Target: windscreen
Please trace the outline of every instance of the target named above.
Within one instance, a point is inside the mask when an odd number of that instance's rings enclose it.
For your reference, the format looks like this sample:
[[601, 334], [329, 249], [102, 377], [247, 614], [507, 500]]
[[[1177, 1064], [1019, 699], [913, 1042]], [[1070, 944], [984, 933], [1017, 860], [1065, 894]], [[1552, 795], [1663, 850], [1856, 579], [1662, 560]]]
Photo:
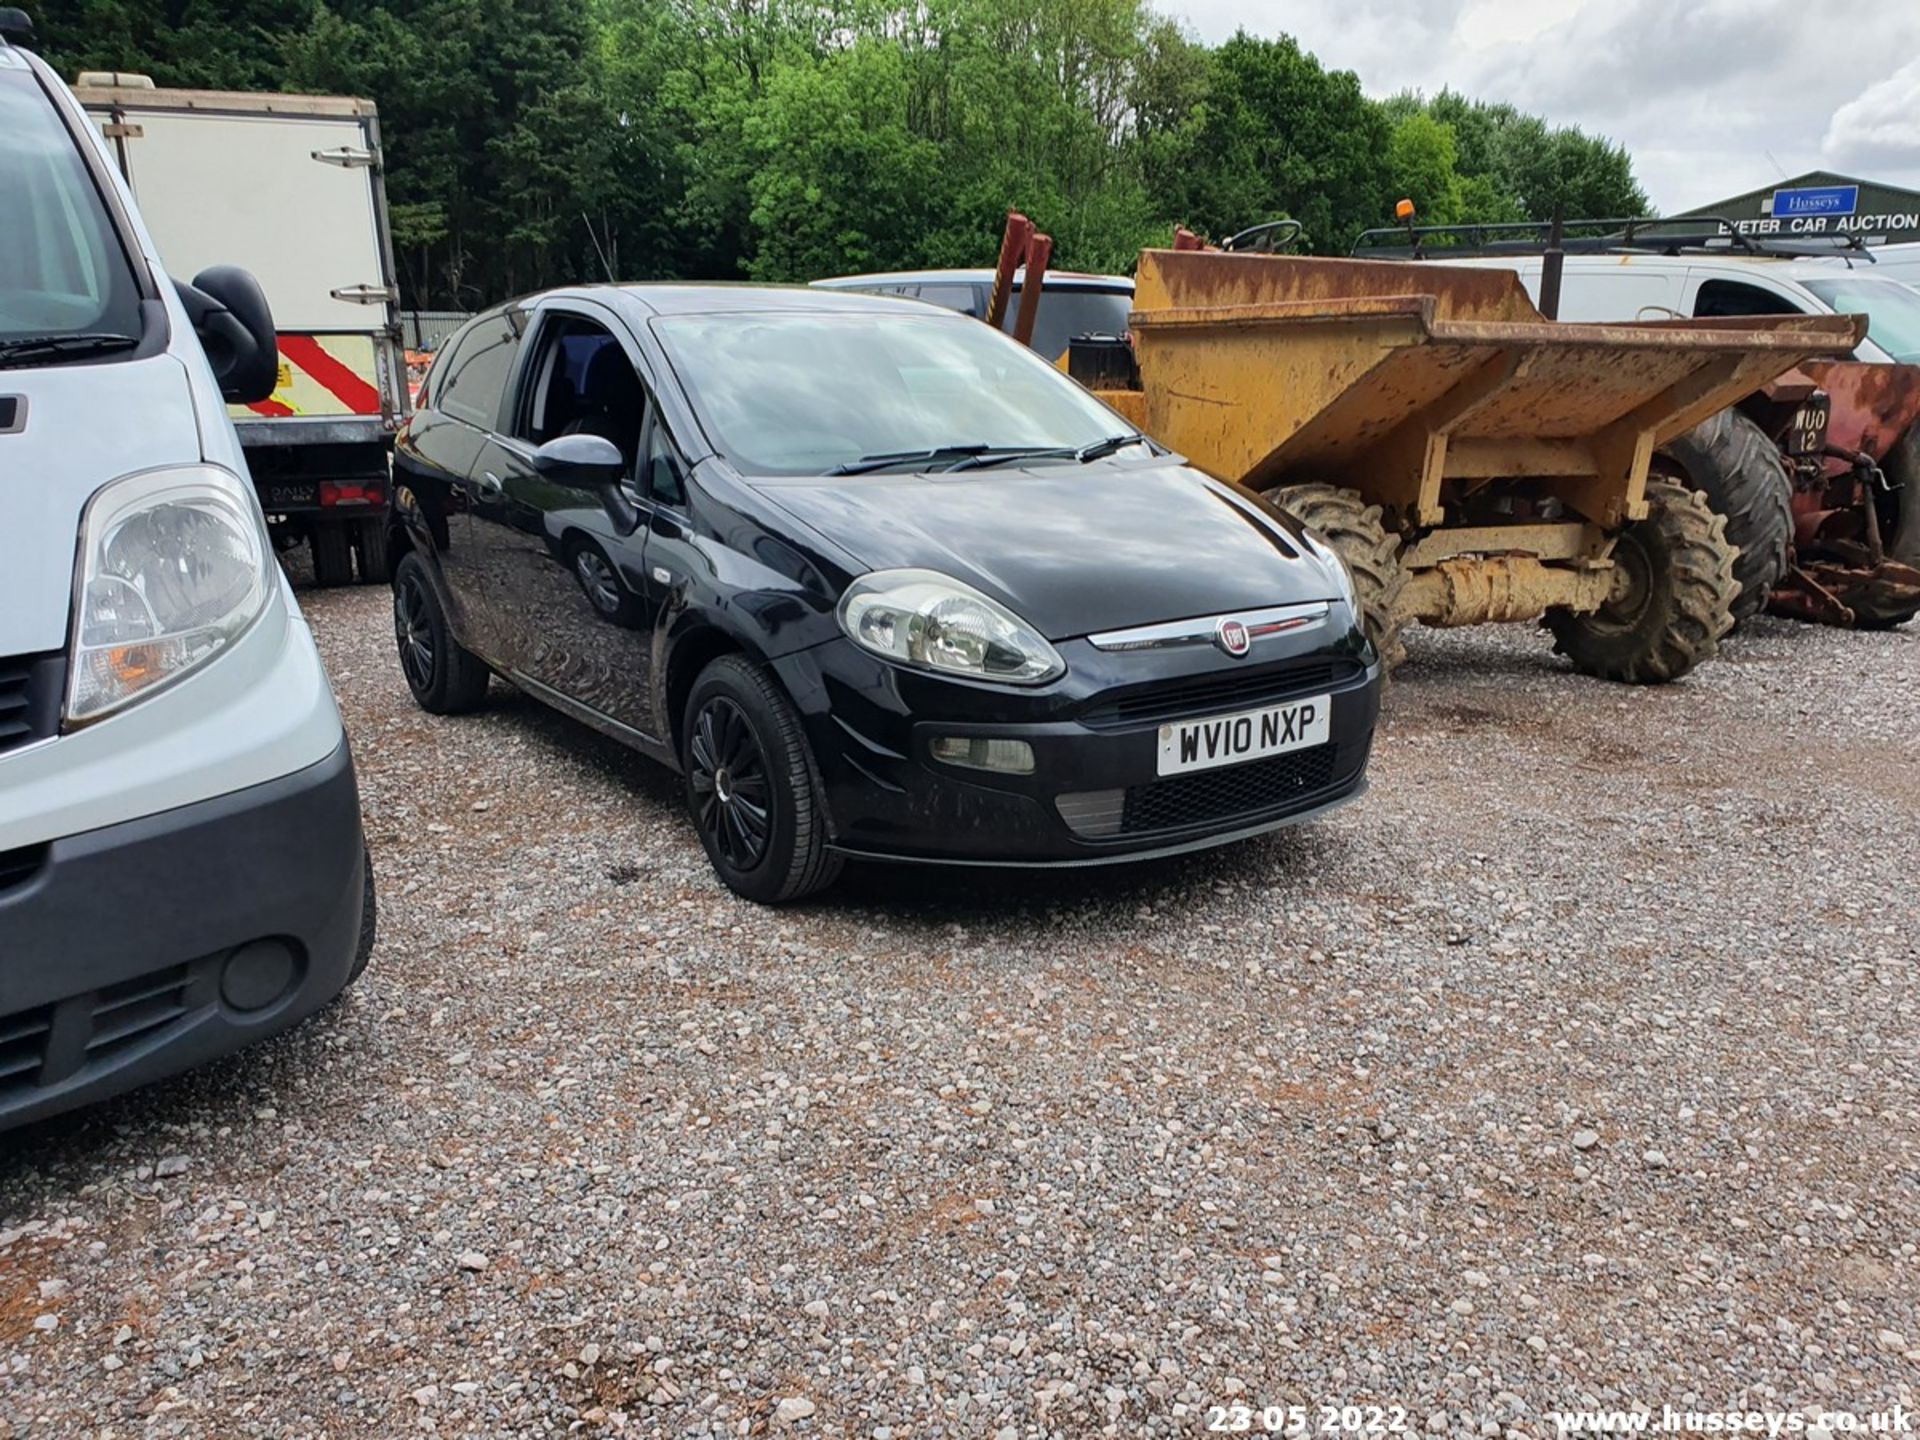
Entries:
[[24, 69], [0, 68], [0, 342], [95, 334], [139, 337], [140, 323], [135, 278], [73, 137], [32, 74]]
[[1868, 339], [1902, 364], [1920, 363], [1920, 292], [1896, 281], [1865, 275], [1806, 280], [1805, 287], [1839, 314], [1866, 314], [1869, 318]]
[[1006, 449], [1086, 446], [1131, 427], [1027, 348], [978, 322], [928, 313], [759, 313], [666, 317], [653, 326], [691, 398], [710, 443], [744, 474], [817, 474], [879, 454], [978, 446]]

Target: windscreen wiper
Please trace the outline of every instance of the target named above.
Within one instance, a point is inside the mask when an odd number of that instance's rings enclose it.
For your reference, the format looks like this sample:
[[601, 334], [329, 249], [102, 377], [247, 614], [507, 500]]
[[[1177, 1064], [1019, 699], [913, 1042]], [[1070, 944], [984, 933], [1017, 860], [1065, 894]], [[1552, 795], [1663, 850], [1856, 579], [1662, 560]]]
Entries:
[[855, 475], [906, 464], [937, 463], [952, 460], [965, 461], [982, 455], [994, 448], [984, 444], [942, 446], [913, 450], [867, 455], [825, 471], [828, 476]]
[[67, 358], [115, 352], [137, 346], [139, 338], [113, 333], [79, 333], [73, 334], [22, 337], [0, 340], [0, 367], [53, 357]]
[[1109, 436], [1079, 447], [1045, 447], [986, 451], [966, 457], [947, 467], [948, 472], [983, 468], [1027, 460], [1056, 458], [1073, 460], [1082, 464], [1110, 456], [1128, 445], [1147, 442], [1145, 437], [1135, 433]]

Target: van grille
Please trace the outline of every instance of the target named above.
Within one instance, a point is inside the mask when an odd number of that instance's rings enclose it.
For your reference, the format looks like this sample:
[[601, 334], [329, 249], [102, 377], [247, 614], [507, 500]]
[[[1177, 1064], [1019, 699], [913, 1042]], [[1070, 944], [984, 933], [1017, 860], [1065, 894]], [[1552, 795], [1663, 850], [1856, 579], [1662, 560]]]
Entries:
[[179, 964], [68, 999], [0, 1017], [0, 1104], [34, 1087], [60, 1083], [93, 1066], [107, 1064], [208, 1002], [213, 972], [210, 961]]
[[65, 658], [58, 654], [0, 658], [0, 754], [57, 733]]

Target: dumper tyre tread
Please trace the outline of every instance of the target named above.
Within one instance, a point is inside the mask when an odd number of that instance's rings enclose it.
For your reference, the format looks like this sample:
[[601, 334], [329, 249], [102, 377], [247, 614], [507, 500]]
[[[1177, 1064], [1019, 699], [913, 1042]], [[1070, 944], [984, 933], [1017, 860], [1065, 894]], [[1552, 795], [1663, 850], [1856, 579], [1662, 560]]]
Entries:
[[1732, 604], [1739, 590], [1733, 574], [1736, 551], [1726, 538], [1726, 519], [1712, 508], [1705, 494], [1673, 479], [1651, 475], [1646, 484], [1651, 513], [1622, 532], [1615, 546], [1616, 591], [1596, 613], [1549, 610], [1546, 620], [1557, 650], [1585, 674], [1626, 683], [1659, 684], [1676, 680], [1718, 653], [1719, 643], [1733, 627]]
[[1381, 507], [1369, 503], [1355, 490], [1319, 483], [1281, 485], [1265, 492], [1265, 498], [1319, 536], [1345, 563], [1362, 610], [1364, 630], [1381, 660], [1383, 671], [1389, 673], [1407, 658], [1402, 636], [1404, 617], [1398, 608], [1408, 577], [1399, 560], [1399, 540], [1384, 528]]
[[1738, 549], [1733, 572], [1741, 588], [1732, 608], [1736, 624], [1762, 612], [1791, 565], [1793, 537], [1792, 484], [1778, 446], [1755, 421], [1737, 410], [1727, 408], [1666, 444], [1659, 453], [1695, 487], [1705, 493], [1713, 510], [1726, 519], [1728, 541]]

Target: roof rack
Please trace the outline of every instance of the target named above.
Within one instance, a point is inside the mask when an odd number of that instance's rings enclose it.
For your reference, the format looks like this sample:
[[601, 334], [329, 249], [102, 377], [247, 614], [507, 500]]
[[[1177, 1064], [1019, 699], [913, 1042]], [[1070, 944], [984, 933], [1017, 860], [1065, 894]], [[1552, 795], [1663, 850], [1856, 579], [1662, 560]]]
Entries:
[[[1650, 254], [1715, 253], [1757, 257], [1875, 259], [1861, 235], [1807, 237], [1798, 239], [1760, 239], [1740, 233], [1732, 221], [1715, 215], [1671, 218], [1627, 217], [1563, 221], [1558, 247], [1565, 254], [1646, 253]], [[1424, 260], [1428, 259], [1541, 254], [1553, 246], [1554, 221], [1484, 224], [1374, 227], [1361, 233], [1350, 252], [1357, 258]]]

